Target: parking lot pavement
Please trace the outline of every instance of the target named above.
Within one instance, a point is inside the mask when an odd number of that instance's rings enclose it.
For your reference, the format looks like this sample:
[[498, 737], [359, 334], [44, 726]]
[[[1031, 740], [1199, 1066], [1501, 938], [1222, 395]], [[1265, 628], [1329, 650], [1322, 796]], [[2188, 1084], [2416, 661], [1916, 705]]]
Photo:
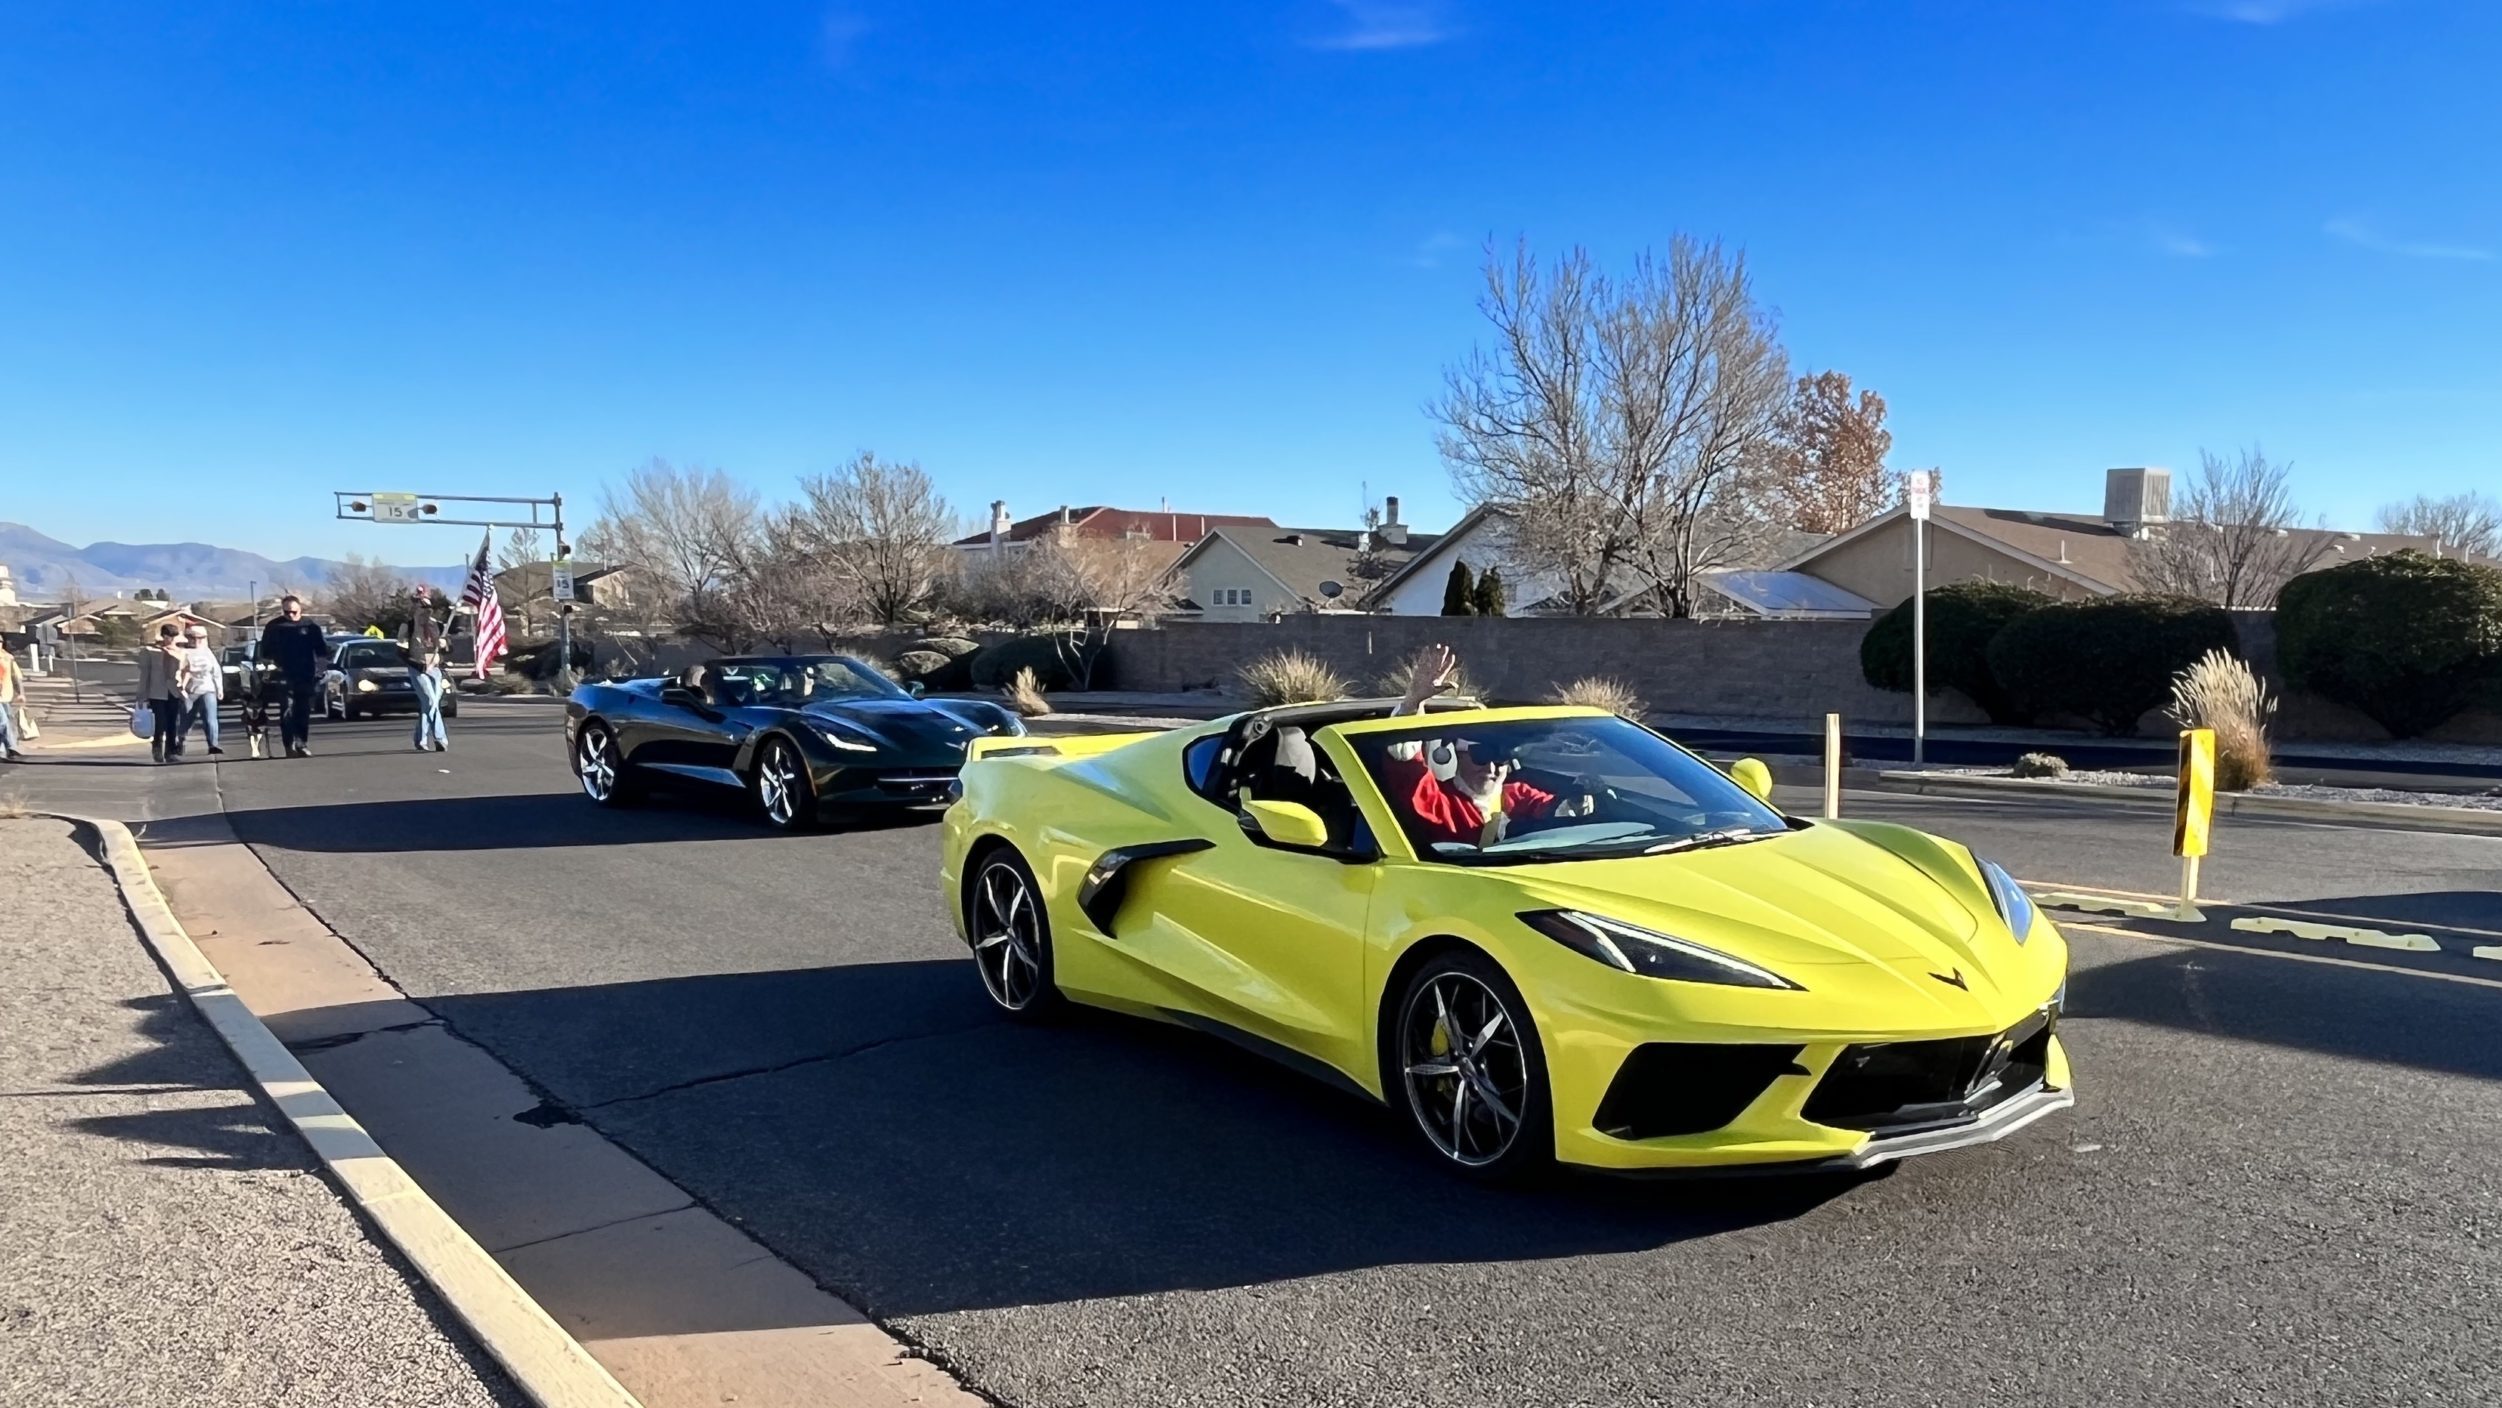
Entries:
[[[547, 713], [480, 714], [441, 759], [399, 752], [396, 722], [322, 727], [314, 760], [219, 768], [232, 825], [293, 891], [415, 998], [548, 1092], [550, 1118], [582, 1118], [1007, 1404], [2320, 1403], [2480, 1402], [2502, 1378], [2502, 1354], [2477, 1309], [2502, 1276], [2502, 989], [2412, 975], [2404, 959], [2353, 968], [2078, 929], [2067, 1034], [2080, 1078], [2080, 1106], [2000, 1144], [1932, 1158], [1877, 1179], [1654, 1184], [1575, 1180], [1535, 1192], [1490, 1192], [1440, 1176], [1404, 1146], [1383, 1113], [1201, 1038], [1109, 1018], [1031, 1029], [993, 1020], [934, 893], [937, 835], [925, 822], [772, 837], [731, 806], [598, 811], [574, 793]], [[2423, 912], [2501, 930], [2502, 840], [2226, 820], [2207, 871], [2216, 896]], [[1853, 796], [1851, 807], [1962, 837], [2032, 881], [2153, 891], [2172, 881], [2167, 816], [1938, 798]]]
[[61, 822], [30, 817], [0, 826], [0, 1124], [0, 1395], [13, 1405], [482, 1405], [523, 1403], [498, 1370], [474, 1353], [317, 1172], [310, 1153], [249, 1091], [239, 1067], [146, 955], [111, 881]]

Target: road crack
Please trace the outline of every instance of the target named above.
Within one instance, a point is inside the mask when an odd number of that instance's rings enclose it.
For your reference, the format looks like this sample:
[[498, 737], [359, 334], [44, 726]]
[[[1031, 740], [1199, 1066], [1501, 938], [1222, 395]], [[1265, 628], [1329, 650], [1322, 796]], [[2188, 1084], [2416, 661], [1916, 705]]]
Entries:
[[616, 1097], [572, 1108], [577, 1113], [601, 1110], [649, 1100], [697, 1088], [777, 1074], [809, 1065], [841, 1061], [892, 1046], [966, 1034], [997, 1025], [996, 1018], [930, 1031], [885, 1037], [837, 1050], [754, 1067], [696, 1077], [635, 1094]]

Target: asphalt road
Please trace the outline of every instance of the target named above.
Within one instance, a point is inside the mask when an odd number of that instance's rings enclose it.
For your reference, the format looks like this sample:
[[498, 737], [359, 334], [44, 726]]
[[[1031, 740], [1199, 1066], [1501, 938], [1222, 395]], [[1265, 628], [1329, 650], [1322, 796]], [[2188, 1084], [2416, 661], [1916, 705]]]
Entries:
[[[317, 724], [312, 760], [223, 763], [217, 775], [236, 828], [306, 902], [414, 995], [587, 1120], [1009, 1405], [1831, 1403], [2331, 1404], [2495, 1401], [2502, 1356], [2488, 1313], [2502, 1258], [2502, 988], [2430, 979], [2410, 954], [2362, 968], [2076, 932], [2069, 1035], [2082, 1103], [2003, 1144], [1931, 1158], [1871, 1180], [1626, 1183], [1589, 1179], [1528, 1193], [1479, 1190], [1441, 1175], [1405, 1146], [1385, 1113], [1199, 1037], [1106, 1017], [1033, 1031], [993, 1019], [935, 895], [936, 827], [919, 822], [800, 837], [770, 837], [732, 807], [598, 812], [572, 790], [552, 706], [505, 704], [464, 715], [447, 756], [408, 753], [404, 723]], [[2207, 889], [2237, 899], [2502, 931], [2502, 840], [2225, 820]], [[2029, 880], [2156, 891], [2173, 881], [2168, 812], [1868, 795], [1850, 806], [1967, 839]]]

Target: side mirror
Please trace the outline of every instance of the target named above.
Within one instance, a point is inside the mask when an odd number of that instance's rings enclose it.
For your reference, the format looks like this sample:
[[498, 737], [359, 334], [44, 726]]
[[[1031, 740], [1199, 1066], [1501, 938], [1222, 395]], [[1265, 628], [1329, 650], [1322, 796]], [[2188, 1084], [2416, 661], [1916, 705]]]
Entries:
[[1327, 825], [1313, 809], [1299, 803], [1245, 799], [1243, 803], [1244, 814], [1262, 837], [1276, 845], [1304, 849], [1317, 849], [1328, 845]]
[[923, 698], [926, 692], [925, 687], [920, 681], [906, 682], [905, 688], [908, 694], [915, 699]]
[[1775, 782], [1768, 766], [1758, 758], [1746, 757], [1735, 761], [1728, 767], [1728, 774], [1733, 781], [1758, 800], [1769, 803]]

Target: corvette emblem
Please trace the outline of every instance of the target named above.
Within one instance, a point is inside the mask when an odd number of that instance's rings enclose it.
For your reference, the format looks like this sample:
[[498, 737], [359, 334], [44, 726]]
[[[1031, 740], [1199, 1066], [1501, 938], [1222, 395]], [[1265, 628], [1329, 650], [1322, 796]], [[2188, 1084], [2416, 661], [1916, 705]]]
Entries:
[[1928, 975], [1940, 982], [1959, 989], [1968, 991], [1968, 984], [1958, 968], [1947, 974], [1933, 972]]

